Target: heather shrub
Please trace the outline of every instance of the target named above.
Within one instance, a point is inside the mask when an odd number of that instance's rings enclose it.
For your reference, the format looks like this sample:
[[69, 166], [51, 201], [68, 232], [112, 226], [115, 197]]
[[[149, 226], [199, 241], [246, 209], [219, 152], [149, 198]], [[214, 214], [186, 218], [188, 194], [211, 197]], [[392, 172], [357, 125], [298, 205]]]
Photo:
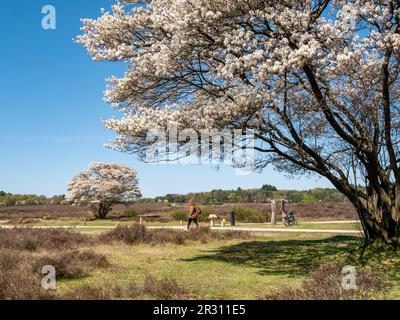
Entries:
[[145, 299], [170, 300], [176, 300], [193, 299], [194, 297], [187, 290], [187, 289], [179, 285], [175, 279], [171, 278], [166, 278], [158, 279], [151, 276], [147, 276], [142, 283], [132, 283], [125, 286], [109, 284], [110, 285], [104, 284], [102, 286], [82, 285], [74, 290], [59, 296], [61, 299], [76, 300], [99, 300], [122, 299]]
[[300, 287], [296, 288], [285, 287], [280, 290], [261, 296], [260, 299], [273, 300], [359, 300], [365, 300], [377, 297], [384, 297], [389, 288], [389, 284], [387, 280], [376, 272], [369, 268], [363, 267], [357, 269], [356, 282], [356, 288], [347, 290], [342, 287], [342, 267], [335, 263], [329, 262], [325, 262], [312, 271], [310, 279], [303, 281]]
[[92, 269], [103, 268], [110, 266], [105, 256], [91, 251], [85, 251], [81, 252], [77, 251], [66, 251], [61, 253], [48, 254], [36, 257], [33, 266], [34, 271], [40, 273], [43, 266], [50, 265], [55, 267], [57, 279], [67, 279], [83, 277], [89, 274]]
[[142, 225], [138, 224], [134, 224], [129, 226], [119, 226], [110, 231], [104, 233], [99, 236], [99, 240], [104, 242], [119, 241], [123, 242], [127, 244], [133, 244], [138, 243], [145, 242], [145, 238], [148, 237], [148, 232], [146, 228]]
[[151, 296], [152, 298], [160, 300], [182, 300], [190, 298], [191, 296], [186, 289], [178, 285], [177, 280], [170, 278], [164, 278], [160, 280], [155, 278], [151, 276], [147, 276], [144, 281], [143, 288], [143, 293]]
[[0, 248], [6, 248], [20, 250], [36, 251], [43, 249], [49, 250], [70, 249], [74, 249], [83, 245], [87, 245], [91, 242], [89, 238], [81, 234], [62, 229], [44, 229], [22, 228], [15, 228], [11, 229], [0, 229]]
[[38, 254], [27, 251], [18, 251], [7, 249], [0, 249], [0, 300], [29, 300], [52, 299], [58, 298], [57, 293], [53, 291], [47, 291], [42, 288], [41, 283], [43, 276], [42, 271], [43, 266], [48, 265], [54, 266], [56, 270], [56, 279], [70, 279], [85, 276], [94, 268], [103, 268], [109, 266], [109, 264], [104, 256], [91, 251], [85, 251], [81, 252], [75, 251], [56, 251], [52, 254], [47, 252]]
[[67, 300], [109, 300], [117, 298], [122, 297], [121, 290], [123, 290], [118, 287], [105, 285], [101, 286], [83, 285], [74, 290], [63, 294], [59, 296], [60, 299]]
[[250, 237], [249, 233], [237, 231], [229, 231], [223, 232], [213, 231], [207, 227], [202, 227], [193, 229], [188, 232], [178, 230], [162, 229], [146, 229], [143, 225], [136, 224], [129, 226], [120, 226], [99, 236], [100, 241], [106, 242], [121, 241], [127, 244], [136, 244], [143, 243], [154, 244], [152, 245], [171, 243], [179, 245], [185, 244], [188, 241], [196, 241], [205, 242], [213, 240], [247, 239], [251, 238]]
[[50, 299], [53, 297], [51, 292], [44, 290], [41, 286], [41, 273], [32, 273], [31, 259], [26, 256], [7, 249], [2, 249], [0, 252], [0, 300], [29, 300]]

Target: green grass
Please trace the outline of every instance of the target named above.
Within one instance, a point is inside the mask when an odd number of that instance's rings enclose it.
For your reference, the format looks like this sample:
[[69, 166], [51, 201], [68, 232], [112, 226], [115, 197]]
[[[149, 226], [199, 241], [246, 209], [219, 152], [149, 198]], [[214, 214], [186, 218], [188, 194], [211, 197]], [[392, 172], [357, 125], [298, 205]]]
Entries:
[[[192, 242], [182, 246], [172, 245], [153, 246], [144, 244], [132, 246], [116, 243], [112, 245], [100, 245], [95, 249], [107, 256], [113, 267], [96, 271], [90, 276], [82, 279], [66, 281], [60, 281], [59, 286], [60, 290], [71, 290], [83, 284], [102, 285], [120, 285], [136, 282], [141, 282], [148, 274], [159, 278], [166, 277], [171, 277], [177, 280], [179, 284], [185, 286], [199, 299], [256, 299], [258, 295], [280, 288], [285, 285], [296, 286], [307, 277], [311, 269], [323, 260], [333, 260], [346, 265], [356, 254], [349, 253], [351, 248], [355, 248], [360, 243], [358, 238], [347, 236], [322, 236], [286, 235], [267, 239], [260, 237], [249, 241], [239, 240], [220, 242], [212, 242], [204, 244]], [[400, 298], [399, 278], [393, 278], [394, 286], [388, 298]], [[396, 258], [387, 265], [385, 270], [389, 269], [395, 272], [399, 262], [400, 258]]]

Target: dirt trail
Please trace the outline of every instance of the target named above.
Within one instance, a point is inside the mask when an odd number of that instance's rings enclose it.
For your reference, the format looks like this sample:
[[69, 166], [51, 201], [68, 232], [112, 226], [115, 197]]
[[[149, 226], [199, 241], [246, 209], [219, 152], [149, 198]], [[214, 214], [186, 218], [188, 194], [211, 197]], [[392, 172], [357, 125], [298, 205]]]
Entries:
[[[253, 227], [212, 227], [211, 230], [240, 231], [244, 231], [256, 233], [264, 232], [273, 233], [308, 233], [343, 234], [360, 234], [360, 230], [351, 230], [329, 229], [312, 229], [290, 228], [271, 228], [265, 227], [261, 228]], [[31, 228], [45, 229], [58, 228], [64, 228], [69, 229], [90, 231], [90, 229], [98, 229], [107, 230], [115, 228], [117, 226], [35, 226]], [[187, 228], [184, 226], [147, 226], [147, 228], [152, 229], [165, 229], [184, 230]], [[8, 225], [0, 225], [0, 229], [14, 228], [14, 226]]]

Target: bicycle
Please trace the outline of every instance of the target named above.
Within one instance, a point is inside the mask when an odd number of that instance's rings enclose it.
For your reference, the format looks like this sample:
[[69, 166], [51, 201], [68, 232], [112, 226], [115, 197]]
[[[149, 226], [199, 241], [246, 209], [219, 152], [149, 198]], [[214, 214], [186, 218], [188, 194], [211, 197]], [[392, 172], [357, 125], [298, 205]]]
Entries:
[[291, 208], [290, 208], [287, 214], [284, 216], [283, 221], [285, 226], [298, 226], [298, 222], [296, 218], [294, 213]]

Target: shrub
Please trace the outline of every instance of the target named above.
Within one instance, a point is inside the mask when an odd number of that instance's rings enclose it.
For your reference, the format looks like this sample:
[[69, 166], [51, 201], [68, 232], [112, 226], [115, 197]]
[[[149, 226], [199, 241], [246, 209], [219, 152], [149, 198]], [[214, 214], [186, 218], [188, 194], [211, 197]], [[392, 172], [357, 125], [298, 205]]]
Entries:
[[194, 299], [194, 297], [183, 287], [179, 285], [175, 279], [171, 278], [166, 278], [158, 279], [151, 276], [147, 276], [143, 283], [132, 283], [127, 285], [121, 286], [110, 284], [104, 284], [100, 286], [83, 285], [72, 291], [59, 295], [59, 298], [71, 300], [99, 300], [122, 299], [143, 299], [148, 298], [162, 300], [175, 300]]
[[23, 252], [6, 249], [0, 249], [0, 300], [27, 300], [50, 299], [55, 299], [60, 297], [53, 291], [44, 290], [41, 286], [43, 266], [48, 265], [54, 266], [56, 270], [56, 279], [68, 279], [80, 277], [87, 275], [91, 269], [108, 267], [109, 264], [104, 256], [91, 251], [77, 252], [79, 251], [57, 251], [53, 254], [47, 253], [40, 255], [29, 252]]
[[24, 300], [51, 299], [51, 293], [41, 288], [41, 280], [40, 273], [36, 274], [32, 272], [31, 259], [26, 256], [7, 249], [2, 249], [0, 252], [0, 300]]
[[23, 250], [36, 251], [42, 249], [54, 250], [63, 249], [73, 249], [78, 247], [83, 244], [89, 244], [90, 242], [89, 238], [81, 234], [61, 229], [43, 229], [21, 228], [15, 228], [11, 229], [0, 229], [0, 248], [7, 248], [19, 250]]
[[0, 270], [0, 300], [48, 300], [54, 298], [51, 292], [44, 290], [41, 286], [41, 279], [39, 275], [33, 275], [27, 270], [22, 267], [17, 267], [12, 270], [6, 271]]
[[113, 298], [119, 298], [116, 294], [116, 287], [106, 286], [100, 286], [82, 285], [74, 290], [63, 294], [59, 296], [60, 299], [67, 300], [110, 300]]
[[170, 278], [164, 278], [159, 280], [151, 276], [147, 276], [144, 281], [143, 288], [143, 293], [151, 296], [156, 299], [161, 300], [182, 300], [190, 298], [191, 296], [186, 289], [178, 285], [177, 280]]
[[205, 242], [213, 240], [245, 239], [251, 238], [248, 233], [237, 231], [229, 231], [223, 232], [213, 231], [206, 227], [202, 227], [186, 232], [168, 229], [160, 229], [148, 230], [143, 225], [135, 224], [130, 226], [120, 226], [110, 231], [99, 236], [101, 241], [109, 242], [112, 241], [121, 241], [128, 244], [133, 244], [146, 243], [155, 245], [156, 244], [160, 244], [171, 243], [179, 245], [185, 244], [188, 241], [196, 241]]
[[57, 279], [66, 279], [79, 278], [88, 275], [90, 270], [97, 268], [104, 268], [110, 265], [105, 257], [92, 251], [85, 251], [81, 252], [77, 251], [67, 251], [54, 254], [47, 254], [36, 258], [33, 264], [33, 269], [38, 273], [40, 273], [43, 266], [50, 265], [55, 267]]
[[261, 299], [272, 300], [351, 300], [358, 299], [365, 300], [369, 299], [375, 295], [385, 295], [389, 287], [387, 280], [375, 272], [368, 268], [361, 268], [357, 270], [356, 283], [356, 289], [352, 289], [346, 290], [342, 288], [342, 269], [338, 264], [329, 262], [324, 262], [311, 273], [311, 279], [305, 280], [299, 288], [284, 287], [283, 289], [260, 297]]
[[133, 244], [137, 243], [144, 242], [147, 235], [147, 229], [142, 225], [138, 224], [134, 224], [130, 226], [119, 226], [108, 232], [104, 233], [99, 236], [99, 240], [107, 242], [114, 241], [120, 241], [124, 242], [128, 244]]
[[199, 216], [199, 221], [208, 221], [208, 216], [212, 214], [213, 215], [217, 215], [218, 217], [218, 213], [214, 210], [210, 210], [206, 209], [205, 210], [201, 210], [201, 214]]
[[124, 216], [125, 216], [129, 218], [134, 218], [139, 214], [136, 210], [132, 208], [129, 208], [124, 211]]
[[249, 208], [243, 207], [235, 207], [234, 210], [235, 215], [235, 219], [242, 222], [251, 223], [264, 223], [270, 221], [271, 214], [268, 212], [264, 211], [260, 211], [256, 209]]
[[170, 214], [175, 220], [179, 221], [183, 220], [187, 220], [188, 218], [189, 213], [187, 211], [183, 210], [174, 210], [170, 212]]

